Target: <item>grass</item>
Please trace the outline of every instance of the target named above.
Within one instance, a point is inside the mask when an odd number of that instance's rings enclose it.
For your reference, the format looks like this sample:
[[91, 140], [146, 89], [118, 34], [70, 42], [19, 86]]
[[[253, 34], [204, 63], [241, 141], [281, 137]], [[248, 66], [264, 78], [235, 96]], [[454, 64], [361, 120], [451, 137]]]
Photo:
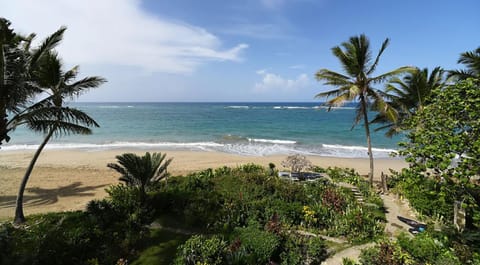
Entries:
[[172, 262], [175, 257], [176, 251], [179, 245], [183, 244], [190, 236], [179, 234], [169, 231], [161, 229], [152, 229], [150, 236], [144, 239], [142, 247], [140, 247], [144, 250], [140, 253], [138, 258], [131, 263], [133, 265], [137, 265], [141, 264], [143, 265], [172, 264]]

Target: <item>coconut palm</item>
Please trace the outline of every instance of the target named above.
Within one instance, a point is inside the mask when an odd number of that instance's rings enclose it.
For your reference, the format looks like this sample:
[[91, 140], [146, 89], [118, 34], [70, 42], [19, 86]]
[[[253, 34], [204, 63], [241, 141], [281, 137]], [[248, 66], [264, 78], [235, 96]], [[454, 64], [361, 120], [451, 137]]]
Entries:
[[45, 138], [36, 151], [28, 167], [20, 185], [17, 197], [14, 223], [21, 223], [25, 221], [23, 210], [23, 196], [26, 185], [37, 160], [43, 149], [53, 135], [58, 136], [72, 134], [92, 134], [90, 127], [99, 127], [95, 120], [81, 110], [65, 106], [65, 99], [75, 97], [89, 89], [97, 87], [107, 80], [100, 77], [88, 77], [75, 81], [78, 74], [78, 65], [68, 71], [64, 72], [62, 63], [56, 52], [50, 51], [39, 59], [39, 65], [33, 74], [40, 87], [45, 88], [44, 93], [48, 93], [47, 97], [35, 104], [29, 107], [23, 112], [15, 116], [12, 123], [16, 126], [24, 124], [32, 130], [45, 133]]
[[454, 77], [452, 78], [463, 80], [469, 78], [480, 78], [480, 46], [475, 50], [461, 53], [460, 57], [457, 62], [465, 65], [467, 69], [455, 70], [449, 71], [449, 78]]
[[348, 42], [341, 43], [341, 46], [336, 46], [332, 48], [333, 54], [339, 59], [345, 74], [338, 73], [327, 69], [321, 69], [316, 74], [317, 80], [324, 81], [324, 84], [336, 87], [336, 89], [329, 91], [320, 93], [316, 95], [317, 98], [334, 97], [325, 103], [329, 106], [329, 108], [342, 105], [346, 102], [355, 100], [358, 101], [356, 116], [352, 128], [362, 120], [364, 124], [370, 162], [370, 169], [369, 178], [372, 185], [373, 179], [374, 165], [368, 115], [369, 108], [373, 107], [378, 111], [382, 112], [390, 119], [395, 120], [396, 114], [395, 109], [391, 108], [383, 98], [381, 94], [373, 88], [373, 84], [380, 83], [387, 79], [405, 72], [411, 70], [411, 67], [402, 67], [386, 73], [376, 76], [372, 76], [378, 64], [380, 57], [388, 45], [389, 39], [384, 41], [377, 55], [372, 62], [369, 39], [363, 35], [351, 37]]
[[387, 137], [391, 137], [403, 130], [403, 126], [404, 122], [419, 110], [421, 110], [427, 104], [432, 91], [436, 89], [441, 88], [445, 85], [444, 78], [444, 70], [439, 67], [435, 67], [430, 74], [428, 68], [418, 69], [405, 75], [403, 79], [396, 77], [392, 78], [386, 86], [384, 96], [389, 102], [390, 106], [396, 109], [397, 114], [397, 120], [395, 121], [389, 119], [380, 112], [371, 123], [383, 123], [384, 125], [376, 129], [375, 131], [387, 129], [385, 134]]
[[140, 203], [143, 204], [146, 196], [146, 190], [153, 185], [168, 176], [167, 168], [173, 158], [166, 159], [166, 154], [156, 153], [151, 154], [147, 151], [144, 156], [139, 156], [133, 153], [126, 153], [116, 156], [117, 163], [110, 163], [106, 166], [115, 170], [122, 175], [118, 180], [125, 182], [125, 185], [139, 188], [140, 194]]
[[8, 120], [7, 112], [16, 110], [21, 104], [25, 103], [32, 93], [28, 88], [27, 83], [27, 65], [26, 61], [27, 56], [21, 48], [22, 37], [16, 34], [10, 27], [10, 22], [4, 18], [0, 18], [0, 145], [4, 140], [9, 141], [7, 126]]
[[37, 84], [34, 79], [32, 73], [37, 70], [40, 59], [57, 45], [62, 40], [64, 32], [66, 28], [62, 27], [43, 41], [41, 45], [35, 49], [31, 49], [31, 43], [36, 34], [31, 34], [26, 37], [16, 34], [10, 27], [10, 22], [4, 18], [0, 18], [0, 114], [0, 145], [5, 141], [9, 141], [8, 133], [13, 130], [18, 123], [18, 117], [14, 122], [13, 118], [9, 120], [7, 114], [11, 113], [14, 115], [26, 110], [34, 96], [42, 92], [41, 88]]

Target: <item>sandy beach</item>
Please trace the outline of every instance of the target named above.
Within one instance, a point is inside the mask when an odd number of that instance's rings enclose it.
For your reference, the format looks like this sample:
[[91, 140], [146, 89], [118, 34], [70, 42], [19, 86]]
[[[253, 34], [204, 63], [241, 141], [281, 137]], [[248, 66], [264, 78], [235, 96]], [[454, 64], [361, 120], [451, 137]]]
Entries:
[[[127, 152], [142, 154], [147, 151], [154, 152], [164, 152], [160, 150], [137, 150], [116, 149], [114, 150], [47, 150], [42, 153], [28, 183], [25, 195], [25, 214], [84, 209], [86, 204], [91, 200], [97, 198], [103, 198], [106, 194], [104, 189], [112, 184], [118, 183], [118, 174], [106, 167], [107, 163], [115, 162], [115, 156]], [[167, 157], [173, 157], [173, 161], [168, 170], [174, 175], [186, 174], [193, 171], [224, 166], [236, 166], [247, 163], [255, 163], [266, 166], [271, 162], [281, 169], [281, 162], [285, 159], [286, 155], [270, 156], [243, 156], [218, 152], [196, 151], [175, 151], [167, 150]], [[0, 180], [2, 184], [0, 191], [0, 220], [13, 216], [15, 200], [19, 184], [34, 152], [32, 149], [23, 151], [0, 151]], [[368, 159], [360, 158], [340, 158], [311, 156], [307, 158], [315, 165], [323, 167], [333, 166], [354, 168], [361, 174], [368, 174], [369, 166]], [[375, 159], [375, 177], [379, 178], [381, 172], [389, 173], [389, 169], [399, 170], [407, 165], [400, 159]]]

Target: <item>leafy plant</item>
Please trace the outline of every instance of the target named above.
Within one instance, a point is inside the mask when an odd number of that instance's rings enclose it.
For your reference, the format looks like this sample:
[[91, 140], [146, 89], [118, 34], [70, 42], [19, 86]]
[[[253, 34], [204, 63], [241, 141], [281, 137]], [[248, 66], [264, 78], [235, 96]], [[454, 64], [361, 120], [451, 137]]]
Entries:
[[228, 248], [227, 242], [220, 237], [216, 235], [209, 237], [201, 235], [195, 235], [186, 241], [183, 245], [179, 247], [177, 257], [175, 260], [174, 264], [181, 265], [192, 265], [205, 264], [218, 265], [225, 264], [226, 258], [227, 246]]
[[119, 180], [124, 182], [128, 186], [137, 187], [139, 190], [139, 199], [142, 204], [145, 202], [146, 193], [147, 189], [155, 185], [162, 179], [168, 176], [167, 169], [172, 160], [172, 158], [165, 160], [167, 154], [155, 153], [151, 154], [148, 152], [143, 156], [139, 156], [133, 153], [126, 153], [116, 156], [117, 160], [117, 163], [110, 163], [106, 165], [121, 174]]

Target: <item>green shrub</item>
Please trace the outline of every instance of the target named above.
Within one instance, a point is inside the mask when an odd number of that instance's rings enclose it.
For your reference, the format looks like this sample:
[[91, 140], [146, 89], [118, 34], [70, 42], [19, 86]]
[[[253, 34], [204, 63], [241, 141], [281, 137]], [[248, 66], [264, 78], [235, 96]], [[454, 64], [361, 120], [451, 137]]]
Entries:
[[227, 176], [231, 175], [232, 171], [232, 168], [225, 166], [221, 167], [220, 167], [214, 170], [214, 174], [216, 177], [221, 176]]
[[0, 264], [73, 264], [84, 264], [89, 260], [96, 260], [103, 264], [114, 264], [118, 258], [129, 255], [116, 245], [119, 245], [114, 239], [115, 235], [111, 231], [107, 231], [100, 229], [89, 215], [79, 211], [77, 212], [54, 213], [32, 216], [31, 215], [26, 226], [15, 228], [10, 224], [2, 224], [0, 230], [0, 235], [2, 243], [2, 249], [0, 249]]
[[195, 235], [186, 241], [183, 245], [179, 247], [177, 254], [174, 264], [179, 265], [194, 265], [203, 264], [216, 265], [225, 264], [226, 260], [227, 246], [227, 242], [223, 240], [220, 236], [216, 235], [209, 237], [201, 235]]
[[349, 183], [353, 185], [358, 185], [361, 179], [360, 175], [353, 169], [348, 168], [328, 167], [326, 170], [327, 175], [333, 180], [339, 182], [344, 182]]
[[398, 238], [398, 244], [412, 256], [416, 259], [423, 262], [431, 262], [436, 260], [442, 253], [443, 246], [437, 241], [426, 233], [421, 233], [412, 238], [405, 234], [401, 234]]
[[264, 174], [265, 172], [264, 168], [263, 166], [252, 163], [248, 163], [237, 167], [236, 171], [238, 172], [250, 174], [256, 173], [257, 174]]
[[354, 260], [353, 259], [344, 257], [342, 260], [342, 265], [358, 265], [358, 263]]
[[280, 243], [280, 239], [277, 235], [261, 230], [254, 226], [247, 226], [249, 227], [235, 229], [233, 235], [235, 239], [238, 239], [241, 245], [241, 249], [244, 249], [246, 253], [248, 253], [247, 259], [250, 263], [248, 264], [264, 264], [268, 263], [271, 259], [278, 255]]
[[321, 264], [328, 256], [327, 249], [324, 240], [319, 237], [309, 237], [301, 235], [295, 234], [289, 234], [286, 238], [283, 247], [281, 255], [280, 253], [281, 264], [289, 265], [312, 264], [310, 265]]
[[322, 238], [318, 237], [310, 237], [307, 244], [307, 249], [306, 253], [309, 260], [310, 260], [310, 264], [319, 264], [324, 261], [328, 257], [327, 248], [325, 242]]
[[406, 253], [394, 242], [389, 242], [387, 241], [379, 243], [377, 246], [372, 247], [362, 250], [359, 258], [360, 264], [365, 265], [403, 265], [416, 264], [412, 258]]

